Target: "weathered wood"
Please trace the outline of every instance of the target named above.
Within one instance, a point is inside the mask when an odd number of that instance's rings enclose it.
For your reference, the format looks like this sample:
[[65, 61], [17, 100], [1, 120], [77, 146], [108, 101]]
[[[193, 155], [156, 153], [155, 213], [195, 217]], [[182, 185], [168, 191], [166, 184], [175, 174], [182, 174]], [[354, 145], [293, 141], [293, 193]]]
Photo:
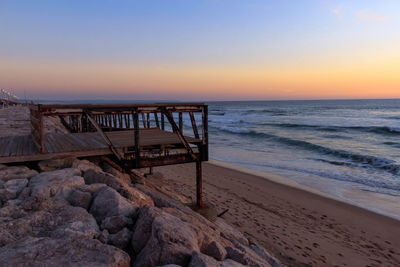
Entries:
[[92, 119], [91, 115], [88, 114], [87, 117], [92, 124], [100, 134], [108, 145], [110, 149], [120, 161], [122, 158], [122, 157], [118, 151], [116, 149], [109, 138], [108, 137], [108, 136], [104, 134], [104, 133], [98, 124]]
[[189, 114], [191, 121], [193, 131], [195, 138], [199, 139], [199, 135], [197, 126], [195, 118], [193, 112], [189, 112]]
[[146, 124], [145, 115], [144, 113], [141, 113], [142, 117], [142, 121], [144, 129], [145, 128], [147, 128]]
[[165, 130], [165, 126], [164, 115], [165, 114], [161, 113], [161, 129], [164, 130]]
[[134, 137], [135, 155], [135, 166], [138, 167], [140, 166], [140, 149], [139, 140], [140, 142], [139, 135], [139, 119], [137, 110], [135, 110], [132, 115], [133, 116], [134, 132]]
[[179, 112], [179, 131], [182, 135], [183, 131], [183, 119], [182, 112]]
[[170, 111], [168, 111], [164, 110], [164, 114], [165, 114], [174, 131], [178, 136], [182, 143], [185, 147], [190, 155], [192, 156], [193, 160], [197, 160], [197, 158], [192, 149], [188, 143], [185, 138], [180, 132], [178, 128], [173, 119], [173, 117]]
[[155, 112], [153, 113], [157, 128], [160, 128], [160, 126], [157, 112]]

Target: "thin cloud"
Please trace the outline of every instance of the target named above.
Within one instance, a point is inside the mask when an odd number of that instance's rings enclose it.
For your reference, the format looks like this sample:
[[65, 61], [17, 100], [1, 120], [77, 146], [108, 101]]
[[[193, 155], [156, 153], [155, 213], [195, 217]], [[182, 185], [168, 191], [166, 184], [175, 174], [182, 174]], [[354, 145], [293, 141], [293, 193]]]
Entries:
[[385, 22], [389, 20], [389, 16], [386, 16], [378, 14], [373, 12], [368, 9], [364, 9], [356, 12], [356, 17], [359, 21], [364, 22], [369, 22], [378, 23]]
[[331, 11], [339, 18], [342, 18], [343, 14], [342, 8], [343, 10], [342, 6], [339, 6], [335, 8]]

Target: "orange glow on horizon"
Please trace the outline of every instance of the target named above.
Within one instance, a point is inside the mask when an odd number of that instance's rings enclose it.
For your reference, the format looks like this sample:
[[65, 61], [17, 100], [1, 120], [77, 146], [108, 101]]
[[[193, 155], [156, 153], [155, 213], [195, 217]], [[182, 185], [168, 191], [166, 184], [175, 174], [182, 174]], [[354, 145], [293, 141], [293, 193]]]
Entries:
[[124, 95], [132, 95], [145, 92], [150, 96], [167, 95], [177, 99], [181, 97], [188, 98], [200, 98], [208, 100], [217, 99], [304, 99], [347, 98], [400, 98], [400, 70], [392, 60], [373, 61], [364, 65], [348, 64], [324, 65], [320, 63], [316, 64], [304, 64], [300, 65], [243, 67], [239, 66], [181, 66], [177, 65], [160, 67], [160, 66], [121, 64], [82, 64], [45, 62], [40, 64], [27, 62], [0, 63], [0, 77], [4, 87], [12, 87], [18, 90], [26, 90], [33, 93], [37, 92], [46, 93], [55, 97], [66, 92], [78, 96], [83, 92], [95, 95], [101, 94], [113, 96]]

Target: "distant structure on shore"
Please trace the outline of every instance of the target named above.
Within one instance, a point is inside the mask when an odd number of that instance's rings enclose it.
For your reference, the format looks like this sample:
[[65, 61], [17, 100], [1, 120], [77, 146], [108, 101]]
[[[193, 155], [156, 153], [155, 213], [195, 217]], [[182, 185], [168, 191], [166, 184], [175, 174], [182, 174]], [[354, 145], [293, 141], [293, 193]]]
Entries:
[[15, 105], [19, 104], [19, 99], [16, 95], [5, 89], [0, 89], [0, 108], [9, 107], [7, 106]]

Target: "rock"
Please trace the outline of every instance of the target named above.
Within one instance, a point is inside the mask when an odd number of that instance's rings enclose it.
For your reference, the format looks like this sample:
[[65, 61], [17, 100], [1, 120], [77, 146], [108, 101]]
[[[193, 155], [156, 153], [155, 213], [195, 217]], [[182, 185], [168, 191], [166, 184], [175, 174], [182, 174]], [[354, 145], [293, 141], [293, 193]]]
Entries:
[[97, 239], [101, 242], [105, 244], [107, 244], [109, 236], [109, 233], [105, 228], [100, 234]]
[[118, 191], [122, 187], [122, 183], [114, 176], [108, 173], [106, 173], [100, 170], [101, 171], [96, 171], [92, 169], [88, 169], [84, 174], [85, 183], [88, 184], [93, 184], [98, 183], [105, 184], [110, 187]]
[[160, 266], [158, 267], [182, 267], [182, 266], [174, 264], [169, 264]]
[[153, 200], [147, 195], [137, 189], [132, 187], [111, 174], [103, 172], [99, 172], [92, 170], [88, 170], [84, 175], [85, 180], [86, 184], [90, 184], [99, 183], [105, 184], [119, 192], [122, 196], [130, 200], [139, 206], [146, 206], [144, 205], [154, 206]]
[[221, 267], [243, 267], [245, 266], [241, 264], [230, 259], [227, 259], [221, 262]]
[[57, 170], [61, 169], [68, 168], [72, 167], [73, 162], [77, 159], [73, 157], [65, 157], [63, 158], [58, 158], [40, 161], [38, 164], [38, 166], [41, 172], [45, 172]]
[[29, 198], [31, 191], [29, 187], [25, 187], [20, 193], [18, 197], [18, 200], [19, 198], [22, 202], [23, 201]]
[[218, 227], [221, 231], [221, 236], [231, 241], [232, 242], [233, 240], [238, 241], [243, 244], [247, 246], [249, 245], [249, 242], [247, 238], [239, 231], [227, 223], [223, 219], [219, 218], [217, 218], [214, 222]]
[[69, 203], [73, 206], [76, 206], [81, 207], [87, 210], [89, 210], [88, 209], [90, 205], [92, 196], [91, 193], [87, 192], [83, 192], [79, 190], [74, 190], [68, 197], [67, 199]]
[[272, 267], [279, 267], [284, 266], [279, 260], [274, 257], [261, 246], [255, 243], [251, 243], [253, 244], [250, 244], [250, 248], [255, 252], [263, 259], [269, 263]]
[[169, 264], [176, 264], [186, 266], [189, 264], [191, 257], [193, 251], [199, 251], [199, 247], [196, 232], [191, 225], [186, 223], [175, 217], [164, 212], [153, 220], [151, 237], [145, 246], [137, 256], [134, 266], [153, 266]]
[[4, 187], [4, 183], [6, 183], [2, 180], [0, 180], [0, 189], [3, 189]]
[[100, 167], [93, 163], [87, 160], [81, 160], [75, 159], [73, 163], [72, 164], [72, 168], [74, 168], [78, 169], [83, 173], [88, 172], [86, 171], [92, 170], [97, 172], [101, 172], [102, 170]]
[[24, 166], [13, 166], [9, 167], [4, 167], [0, 169], [0, 179], [4, 182], [6, 182], [13, 179], [28, 179], [33, 176], [37, 174], [37, 171], [29, 169], [28, 167]]
[[8, 181], [3, 184], [4, 189], [0, 189], [0, 201], [2, 202], [6, 202], [9, 200], [17, 198], [18, 196], [28, 183], [28, 179], [13, 179]]
[[94, 239], [54, 239], [46, 237], [37, 238], [35, 237], [28, 237], [18, 242], [8, 244], [0, 248], [0, 262], [6, 264], [1, 266], [107, 266], [130, 267], [130, 258], [128, 254], [117, 248], [103, 244], [99, 241]]
[[124, 216], [122, 215], [117, 215], [119, 216], [114, 216], [105, 218], [102, 222], [101, 227], [102, 229], [106, 229], [111, 233], [113, 234], [116, 233], [122, 229], [127, 226], [131, 226], [133, 223], [132, 219]]
[[186, 207], [182, 211], [174, 208], [163, 208], [162, 210], [168, 213], [177, 217], [183, 221], [188, 223], [195, 227], [198, 234], [198, 238], [202, 253], [208, 254], [204, 252], [211, 242], [215, 241], [219, 243], [223, 247], [229, 246], [233, 246], [232, 242], [222, 237], [221, 238], [221, 233], [217, 226], [203, 217], [192, 210]]
[[18, 205], [12, 203], [0, 209], [0, 235], [0, 247], [11, 242], [17, 241], [27, 236], [32, 236], [41, 237], [45, 236], [55, 238], [87, 238], [91, 239], [98, 236], [99, 232], [98, 226], [94, 218], [85, 210], [79, 207], [73, 207], [63, 200], [50, 199], [42, 201], [38, 209], [25, 210], [26, 202], [22, 203], [25, 205]]
[[6, 190], [16, 192], [17, 195], [19, 195], [23, 189], [27, 186], [28, 182], [28, 180], [26, 179], [12, 179], [14, 180], [10, 180], [5, 183], [4, 186]]
[[123, 182], [129, 185], [131, 183], [131, 179], [129, 174], [125, 173], [123, 173], [113, 167], [108, 163], [104, 161], [100, 163], [103, 171], [112, 175], [116, 177]]
[[257, 254], [249, 253], [249, 250], [241, 250], [236, 248], [228, 247], [226, 249], [228, 258], [247, 266], [256, 267], [271, 267], [271, 265], [267, 262], [261, 259]]
[[134, 187], [148, 195], [153, 201], [155, 206], [160, 207], [158, 208], [167, 207], [175, 208], [179, 210], [185, 210], [188, 212], [192, 211], [188, 207], [184, 205], [180, 202], [175, 199], [172, 198], [163, 193], [151, 188], [145, 186], [140, 184], [135, 184]]
[[195, 251], [192, 253], [192, 257], [190, 262], [189, 267], [220, 267], [221, 265], [221, 264], [211, 257], [208, 256]]
[[134, 227], [134, 232], [132, 236], [131, 243], [134, 252], [137, 254], [142, 250], [150, 238], [152, 230], [152, 224], [155, 217], [159, 216], [163, 212], [159, 209], [154, 207], [147, 206], [140, 208], [138, 217], [136, 223]]
[[122, 249], [126, 248], [129, 244], [132, 236], [132, 232], [127, 228], [123, 228], [123, 229], [115, 234], [111, 234], [108, 239], [108, 243]]
[[121, 196], [118, 192], [113, 189], [109, 187], [103, 187], [98, 190], [95, 194], [93, 202], [90, 209], [90, 213], [94, 216], [99, 223], [103, 221], [107, 217], [122, 215], [129, 217], [134, 216], [137, 211], [137, 206], [128, 200]]
[[224, 260], [227, 254], [226, 250], [225, 249], [222, 245], [215, 241], [212, 241], [212, 242], [208, 244], [208, 246], [201, 252], [207, 255], [212, 257], [217, 260], [220, 261]]
[[84, 184], [84, 179], [78, 175], [80, 175], [79, 170], [70, 168], [65, 169], [47, 172], [43, 172], [34, 176], [30, 179], [29, 186], [31, 189], [31, 196], [42, 198], [46, 198], [55, 196], [63, 199], [67, 199], [74, 189]]
[[88, 185], [85, 184], [83, 185], [78, 188], [79, 190], [84, 192], [88, 192], [92, 194], [97, 192], [100, 189], [104, 187], [108, 187], [106, 186], [108, 185], [97, 183]]
[[0, 164], [0, 170], [7, 168], [7, 166], [3, 164]]
[[3, 203], [8, 201], [9, 200], [14, 199], [18, 196], [17, 195], [15, 191], [9, 191], [5, 189], [0, 189], [0, 202], [2, 202]]

